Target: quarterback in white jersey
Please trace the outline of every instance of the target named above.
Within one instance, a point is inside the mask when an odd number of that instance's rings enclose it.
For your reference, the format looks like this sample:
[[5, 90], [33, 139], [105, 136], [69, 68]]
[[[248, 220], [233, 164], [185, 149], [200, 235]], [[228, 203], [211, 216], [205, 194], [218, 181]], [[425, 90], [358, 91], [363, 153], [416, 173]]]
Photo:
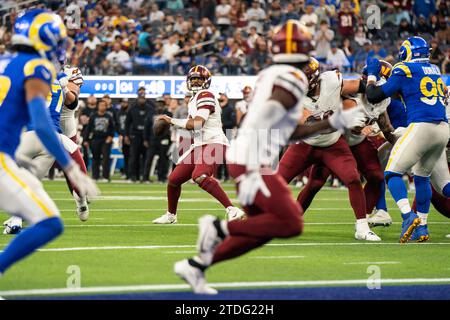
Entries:
[[229, 143], [222, 129], [221, 108], [216, 97], [209, 89], [211, 81], [211, 73], [207, 68], [201, 65], [197, 65], [189, 70], [187, 77], [187, 89], [193, 93], [188, 103], [188, 119], [174, 119], [166, 115], [160, 116], [156, 124], [161, 120], [178, 128], [186, 129], [193, 132], [193, 140], [191, 145], [181, 156], [178, 160], [176, 166], [169, 176], [167, 189], [168, 203], [168, 208], [166, 213], [152, 222], [158, 224], [172, 224], [177, 223], [177, 207], [179, 198], [181, 194], [181, 185], [191, 179], [201, 188], [209, 193], [225, 207], [228, 220], [243, 218], [244, 212], [238, 208], [233, 206], [229, 198], [213, 175], [215, 174], [219, 165], [224, 163], [225, 152]]
[[302, 103], [308, 87], [308, 79], [301, 69], [307, 65], [312, 39], [303, 26], [293, 20], [288, 20], [273, 38], [274, 64], [261, 72], [258, 77], [248, 112], [240, 128], [227, 153], [227, 164], [230, 175], [235, 179], [239, 200], [248, 215], [246, 220], [223, 221], [208, 215], [201, 218], [199, 222], [198, 256], [177, 262], [174, 267], [174, 272], [191, 285], [195, 293], [214, 294], [218, 292], [207, 285], [204, 275], [204, 270], [213, 264], [239, 256], [266, 243], [275, 237], [286, 238], [299, 235], [303, 228], [302, 210], [294, 200], [286, 183], [279, 175], [271, 170], [274, 159], [293, 136], [299, 138], [317, 131], [330, 128], [341, 129], [360, 123], [359, 110], [344, 111], [340, 109], [328, 119], [314, 124], [297, 126], [302, 114]]

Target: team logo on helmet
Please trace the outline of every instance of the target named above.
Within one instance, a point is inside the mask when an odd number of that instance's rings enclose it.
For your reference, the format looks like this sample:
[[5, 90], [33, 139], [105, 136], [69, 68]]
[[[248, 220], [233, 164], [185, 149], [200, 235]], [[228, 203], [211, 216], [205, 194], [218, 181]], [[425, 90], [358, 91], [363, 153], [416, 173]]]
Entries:
[[273, 38], [273, 44], [272, 51], [274, 55], [273, 60], [277, 63], [299, 63], [308, 61], [309, 57], [309, 53], [312, 49], [312, 39], [311, 35], [307, 29], [297, 21], [293, 20], [289, 20], [277, 30]]
[[211, 81], [211, 72], [206, 67], [201, 65], [198, 65], [191, 68], [188, 73], [186, 82], [188, 90], [194, 92], [204, 89], [208, 89], [210, 87]]

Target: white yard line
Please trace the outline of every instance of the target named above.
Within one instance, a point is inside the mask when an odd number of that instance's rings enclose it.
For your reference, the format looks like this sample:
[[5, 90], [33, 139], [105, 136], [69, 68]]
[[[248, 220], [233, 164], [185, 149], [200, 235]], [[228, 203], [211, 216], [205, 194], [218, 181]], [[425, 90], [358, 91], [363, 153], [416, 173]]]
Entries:
[[[137, 246], [133, 246], [99, 246], [93, 247], [89, 246], [83, 247], [73, 247], [51, 248], [38, 249], [41, 252], [55, 252], [78, 251], [89, 251], [112, 250], [144, 250], [167, 249], [174, 249], [187, 248], [192, 249], [196, 247], [195, 245], [159, 245]], [[404, 244], [384, 242], [355, 242], [343, 243], [309, 242], [305, 242], [301, 243], [269, 243], [264, 246], [272, 247], [313, 246], [387, 246], [404, 246]], [[408, 246], [450, 246], [450, 242], [438, 243], [426, 242], [424, 243], [411, 243], [405, 244]]]
[[[119, 200], [126, 201], [167, 201], [167, 196], [163, 192], [161, 196], [100, 196], [93, 201], [115, 201]], [[217, 203], [217, 200], [212, 197], [206, 198], [192, 198], [180, 199], [179, 202], [213, 202]], [[331, 201], [348, 202], [349, 200], [345, 198], [317, 198], [316, 201]], [[73, 198], [67, 198], [52, 198], [52, 200], [57, 201], [74, 201]], [[233, 195], [230, 200], [234, 200], [238, 199]]]
[[402, 262], [396, 261], [382, 261], [378, 262], [345, 262], [342, 264], [347, 265], [368, 265], [366, 264], [373, 265], [378, 265], [395, 264], [399, 264]]
[[[139, 285], [117, 286], [90, 287], [78, 288], [61, 288], [39, 289], [10, 290], [4, 291], [0, 291], [0, 296], [21, 296], [44, 295], [73, 294], [102, 293], [127, 292], [158, 291], [165, 290], [165, 291], [189, 289], [189, 286], [184, 284], [157, 284], [153, 285]], [[305, 281], [270, 281], [248, 282], [230, 282], [210, 283], [211, 286], [217, 288], [259, 288], [282, 287], [322, 286], [347, 285], [365, 286], [368, 282], [368, 279], [355, 279], [351, 280], [327, 280]], [[403, 279], [380, 279], [380, 284], [400, 284], [429, 283], [450, 283], [450, 278], [405, 278]]]

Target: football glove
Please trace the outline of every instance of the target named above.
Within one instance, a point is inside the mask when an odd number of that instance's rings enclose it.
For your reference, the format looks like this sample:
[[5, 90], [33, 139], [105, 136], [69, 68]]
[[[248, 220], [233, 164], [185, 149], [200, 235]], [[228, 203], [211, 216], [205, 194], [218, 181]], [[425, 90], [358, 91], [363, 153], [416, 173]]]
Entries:
[[258, 191], [261, 191], [265, 197], [270, 197], [271, 194], [270, 191], [262, 178], [260, 171], [250, 171], [246, 173], [239, 176], [236, 180], [239, 184], [238, 198], [241, 205], [244, 206], [252, 205], [254, 202]]
[[381, 70], [381, 65], [379, 60], [375, 58], [368, 58], [367, 61], [367, 72], [368, 76], [372, 76], [370, 75], [377, 77], [377, 81], [379, 79], [379, 75]]
[[94, 181], [80, 170], [79, 166], [74, 162], [72, 161], [64, 170], [69, 179], [74, 185], [78, 190], [80, 196], [86, 196], [90, 199], [94, 198], [100, 194], [100, 191]]

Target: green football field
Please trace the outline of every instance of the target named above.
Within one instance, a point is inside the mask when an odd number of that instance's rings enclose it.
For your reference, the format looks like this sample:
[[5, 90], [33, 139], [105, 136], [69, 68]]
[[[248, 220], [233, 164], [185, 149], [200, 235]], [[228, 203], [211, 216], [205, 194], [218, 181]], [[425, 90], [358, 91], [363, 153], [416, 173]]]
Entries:
[[[197, 219], [205, 213], [224, 217], [224, 209], [211, 197], [193, 184], [184, 185], [179, 208], [178, 225], [153, 225], [151, 221], [165, 212], [166, 206], [165, 184], [133, 184], [119, 183], [99, 184], [102, 191], [102, 196], [90, 205], [90, 220], [84, 223], [79, 221], [75, 213], [75, 205], [63, 181], [44, 182], [45, 187], [60, 209], [65, 223], [65, 231], [62, 236], [31, 256], [13, 266], [0, 280], [0, 297], [17, 297], [86, 294], [102, 294], [128, 292], [186, 291], [187, 287], [172, 271], [174, 262], [194, 254], [197, 235]], [[207, 273], [208, 280], [219, 289], [266, 288], [366, 285], [375, 269], [383, 285], [436, 284], [450, 284], [450, 239], [445, 236], [450, 233], [450, 221], [432, 209], [429, 219], [431, 238], [428, 243], [399, 245], [398, 240], [400, 229], [400, 215], [392, 199], [388, 197], [388, 205], [395, 224], [386, 228], [380, 227], [373, 229], [384, 240], [380, 243], [370, 243], [354, 240], [354, 218], [345, 189], [328, 189], [320, 192], [305, 216], [304, 234], [297, 238], [275, 240], [263, 247], [237, 259], [212, 267]], [[4, 248], [13, 236], [0, 235], [0, 247]], [[224, 184], [225, 189], [236, 202], [233, 184]], [[0, 213], [1, 222], [7, 218], [6, 214]], [[80, 284], [81, 288], [73, 288], [74, 284]], [[293, 188], [295, 194], [300, 190]]]

